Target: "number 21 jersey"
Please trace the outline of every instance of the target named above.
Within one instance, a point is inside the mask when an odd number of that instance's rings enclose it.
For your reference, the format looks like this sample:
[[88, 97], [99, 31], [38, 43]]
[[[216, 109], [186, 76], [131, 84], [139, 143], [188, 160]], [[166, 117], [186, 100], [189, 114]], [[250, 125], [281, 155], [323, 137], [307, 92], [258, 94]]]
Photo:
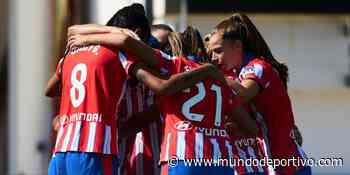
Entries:
[[[159, 103], [162, 114], [165, 118], [165, 127], [162, 141], [161, 156], [161, 161], [166, 161], [175, 155], [179, 160], [190, 159], [215, 159], [232, 157], [232, 145], [230, 144], [228, 134], [224, 127], [224, 117], [240, 104], [240, 100], [236, 97], [229, 87], [224, 86], [214, 80], [208, 79], [198, 83], [194, 87], [184, 90], [173, 95], [161, 97]], [[184, 72], [199, 67], [199, 64], [180, 57], [173, 57], [169, 62], [167, 68], [170, 74], [174, 74]]]

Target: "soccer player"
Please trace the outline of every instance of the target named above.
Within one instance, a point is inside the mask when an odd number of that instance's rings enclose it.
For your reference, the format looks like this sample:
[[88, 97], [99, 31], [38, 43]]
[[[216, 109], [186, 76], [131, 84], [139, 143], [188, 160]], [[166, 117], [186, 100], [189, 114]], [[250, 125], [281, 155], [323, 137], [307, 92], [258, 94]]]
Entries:
[[[59, 95], [57, 89], [60, 89], [59, 85], [62, 85], [62, 96], [59, 122], [60, 126], [55, 149], [55, 155], [50, 163], [49, 174], [116, 174], [118, 166], [117, 163], [117, 126], [115, 113], [125, 90], [127, 75], [124, 69], [128, 69], [128, 55], [124, 54], [117, 48], [104, 47], [99, 45], [91, 45], [91, 46], [72, 49], [68, 54], [66, 58], [61, 60], [57, 68], [56, 74], [49, 81], [46, 95], [51, 96]], [[140, 38], [144, 39], [148, 38], [149, 30], [148, 22], [144, 15], [139, 15], [135, 14], [127, 19], [138, 21], [137, 25], [121, 27], [129, 27], [139, 34]], [[139, 10], [140, 5], [134, 4], [119, 11], [110, 20], [107, 25], [114, 26], [120, 26], [121, 20], [116, 16], [122, 16], [123, 13], [129, 9]]]
[[110, 48], [99, 45], [90, 45], [92, 46], [81, 47], [70, 50], [64, 59], [58, 64], [55, 76], [56, 82], [60, 81], [62, 86], [62, 90], [60, 112], [60, 124], [53, 157], [50, 162], [49, 171], [49, 175], [64, 174], [72, 175], [79, 174], [116, 174], [118, 166], [117, 159], [117, 125], [115, 121], [115, 112], [123, 95], [125, 87], [126, 74], [123, 68], [126, 64], [126, 55], [116, 48]]
[[[265, 139], [268, 144], [268, 153], [275, 159], [302, 159], [306, 157], [301, 149], [292, 136], [294, 124], [294, 118], [291, 103], [287, 91], [287, 84], [288, 74], [286, 65], [280, 63], [273, 57], [269, 48], [261, 35], [253, 24], [246, 15], [237, 13], [232, 16], [224, 20], [217, 25], [214, 33], [209, 44], [210, 49], [215, 57], [222, 62], [223, 68], [233, 66], [237, 73], [239, 73], [239, 82], [228, 80], [230, 87], [236, 90], [245, 102], [251, 102], [255, 107], [260, 117], [256, 119], [259, 121], [261, 127], [266, 128], [263, 132]], [[311, 174], [310, 168], [301, 166], [289, 166], [285, 167], [278, 167], [275, 169], [277, 174], [285, 174], [289, 175], [298, 174]], [[216, 45], [220, 47], [213, 47]]]
[[[237, 134], [231, 134], [231, 141], [233, 144], [233, 148], [234, 160], [236, 164], [235, 170], [235, 174], [268, 174], [274, 171], [271, 167], [260, 165], [256, 165], [246, 164], [250, 160], [256, 159], [257, 160], [261, 160], [268, 157], [266, 150], [267, 145], [266, 144], [264, 138], [260, 132], [264, 129], [259, 127], [259, 136], [237, 136]], [[220, 65], [227, 79], [232, 80], [230, 81], [235, 81], [238, 77], [234, 68], [233, 60], [229, 60], [225, 63], [222, 61], [226, 61], [221, 58], [222, 55], [217, 55], [222, 52], [222, 35], [214, 35], [208, 38], [209, 53], [212, 57], [212, 61]], [[247, 112], [248, 110], [255, 119], [258, 118], [255, 111], [251, 109], [250, 103], [245, 105]], [[230, 126], [229, 123], [226, 125]]]

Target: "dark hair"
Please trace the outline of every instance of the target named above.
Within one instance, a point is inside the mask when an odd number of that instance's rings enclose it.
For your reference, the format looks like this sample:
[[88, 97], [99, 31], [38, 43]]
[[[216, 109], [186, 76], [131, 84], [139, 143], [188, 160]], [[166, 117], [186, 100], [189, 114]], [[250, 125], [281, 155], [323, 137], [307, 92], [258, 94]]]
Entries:
[[137, 33], [142, 40], [146, 42], [150, 36], [150, 29], [149, 22], [146, 16], [145, 15], [145, 11], [143, 5], [138, 3], [134, 3], [134, 4], [125, 7], [121, 9], [114, 14], [112, 18], [108, 21], [106, 25], [109, 26], [119, 27], [122, 28], [126, 28], [134, 31], [138, 29]]
[[241, 40], [243, 44], [243, 48], [245, 52], [250, 52], [254, 54], [257, 58], [265, 61], [272, 65], [278, 72], [279, 76], [286, 88], [287, 88], [288, 76], [288, 68], [285, 63], [281, 63], [275, 59], [269, 47], [263, 37], [249, 18], [250, 17], [240, 13], [236, 13], [222, 21], [215, 27], [216, 31], [214, 32], [219, 32], [223, 34], [223, 40]]
[[171, 32], [173, 32], [173, 30], [169, 25], [163, 24], [156, 24], [151, 26], [151, 31], [154, 31], [160, 29], [158, 30], [163, 30]]
[[200, 33], [196, 28], [192, 26], [188, 26], [182, 34], [181, 32], [181, 37], [183, 45], [183, 49], [184, 55], [189, 56], [195, 56], [204, 59], [206, 59], [204, 43]]

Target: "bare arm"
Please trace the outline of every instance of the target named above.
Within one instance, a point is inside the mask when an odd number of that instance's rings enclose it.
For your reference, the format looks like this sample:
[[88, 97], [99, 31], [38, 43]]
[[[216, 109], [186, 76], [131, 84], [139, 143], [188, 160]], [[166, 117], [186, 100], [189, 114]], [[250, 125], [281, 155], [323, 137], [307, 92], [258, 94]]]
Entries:
[[60, 96], [60, 90], [61, 90], [60, 88], [61, 84], [59, 79], [55, 73], [49, 80], [46, 87], [45, 92], [45, 96], [50, 97], [56, 97]]
[[248, 135], [256, 135], [258, 132], [258, 128], [256, 122], [248, 113], [243, 107], [239, 106], [234, 109], [229, 116], [229, 120], [237, 124], [237, 126], [242, 133]]
[[138, 36], [135, 33], [128, 29], [116, 27], [107, 26], [95, 24], [84, 24], [82, 25], [74, 25], [69, 27], [68, 30], [68, 38], [75, 35], [83, 35], [96, 34], [100, 34], [113, 33], [118, 34], [122, 33], [130, 36], [136, 39], [140, 40]]
[[[95, 24], [85, 24], [81, 25], [74, 25], [69, 27], [68, 30], [68, 37], [75, 35], [95, 34], [108, 33], [112, 32], [111, 31], [111, 27]], [[121, 28], [117, 28], [115, 29], [119, 29]]]
[[242, 98], [243, 102], [248, 102], [258, 94], [260, 90], [260, 86], [253, 80], [244, 80], [244, 81], [240, 83], [234, 80], [227, 78], [226, 77], [226, 81], [229, 87], [236, 91], [241, 98]]
[[108, 45], [116, 47], [134, 54], [136, 58], [145, 63], [151, 66], [153, 66], [157, 65], [159, 60], [158, 59], [153, 49], [141, 41], [137, 40], [130, 36], [126, 34], [122, 33], [107, 33], [106, 34], [102, 34], [80, 35], [75, 35], [70, 37], [68, 43], [69, 47], [80, 46], [82, 46], [90, 44], [97, 44]]
[[162, 77], [150, 69], [140, 64], [136, 64], [133, 69], [132, 72], [138, 80], [146, 84], [146, 86], [159, 95], [169, 95], [193, 86], [200, 81], [207, 79], [210, 76], [214, 74], [213, 72], [217, 71], [215, 66], [211, 64], [205, 64], [197, 68], [190, 71], [177, 74], [173, 75], [169, 78]]

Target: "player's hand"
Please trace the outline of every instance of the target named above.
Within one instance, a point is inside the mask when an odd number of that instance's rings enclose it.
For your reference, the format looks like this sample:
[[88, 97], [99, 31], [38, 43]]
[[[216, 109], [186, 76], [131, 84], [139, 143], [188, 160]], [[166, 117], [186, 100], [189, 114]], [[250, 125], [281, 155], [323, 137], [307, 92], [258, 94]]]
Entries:
[[210, 71], [210, 77], [222, 83], [222, 84], [226, 84], [226, 80], [224, 75], [219, 69], [217, 65], [209, 63], [207, 63], [210, 67], [211, 68]]
[[73, 35], [68, 38], [67, 44], [67, 48], [71, 48], [69, 49], [76, 47], [87, 46], [85, 45], [92, 44], [88, 42], [89, 35]]
[[52, 122], [52, 126], [54, 130], [54, 131], [58, 132], [59, 129], [61, 124], [60, 121], [60, 115], [56, 115], [58, 116], [55, 116]]
[[128, 29], [121, 29], [121, 33], [122, 33], [131, 37], [135, 39], [140, 41], [141, 40], [136, 33]]

